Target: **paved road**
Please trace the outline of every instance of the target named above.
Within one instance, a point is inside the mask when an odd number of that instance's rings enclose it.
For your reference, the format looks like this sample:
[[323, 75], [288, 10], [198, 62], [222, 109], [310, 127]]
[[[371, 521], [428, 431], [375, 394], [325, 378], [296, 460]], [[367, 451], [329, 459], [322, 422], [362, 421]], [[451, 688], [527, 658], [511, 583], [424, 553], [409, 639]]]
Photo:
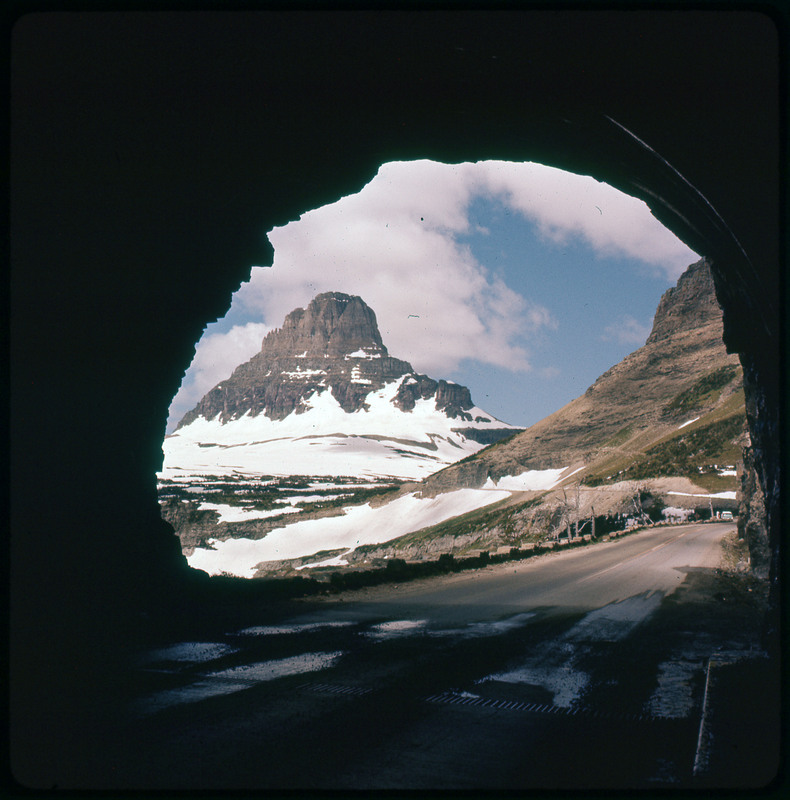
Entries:
[[686, 567], [714, 567], [720, 562], [720, 537], [733, 528], [732, 524], [706, 524], [653, 529], [631, 536], [561, 553], [553, 553], [526, 561], [494, 566], [483, 570], [461, 573], [445, 581], [426, 580], [394, 587], [379, 588], [343, 595], [350, 605], [340, 609], [336, 603], [321, 616], [326, 619], [366, 619], [392, 615], [425, 616], [434, 621], [455, 624], [496, 618], [513, 609], [521, 610], [542, 607], [593, 609], [648, 592], [670, 593], [683, 581]]
[[142, 656], [139, 669], [149, 683], [125, 738], [137, 747], [133, 760], [119, 758], [113, 773], [122, 787], [173, 789], [480, 789], [661, 787], [682, 785], [689, 779], [694, 755], [705, 661], [717, 643], [702, 630], [667, 631], [661, 604], [693, 571], [717, 566], [721, 540], [731, 523], [655, 529], [611, 542], [443, 578], [350, 593], [323, 603], [295, 604], [291, 618], [229, 632], [208, 642], [178, 642]]

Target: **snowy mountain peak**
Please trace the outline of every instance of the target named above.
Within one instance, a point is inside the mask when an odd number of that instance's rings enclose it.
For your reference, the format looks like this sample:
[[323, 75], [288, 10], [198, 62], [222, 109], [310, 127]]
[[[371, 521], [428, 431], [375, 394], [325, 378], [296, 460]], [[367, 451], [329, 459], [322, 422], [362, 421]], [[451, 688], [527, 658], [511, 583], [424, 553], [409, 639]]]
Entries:
[[[260, 352], [215, 387], [182, 419], [175, 433], [165, 441], [165, 468], [210, 470], [212, 461], [218, 470], [239, 461], [242, 447], [253, 447], [248, 457], [242, 458], [244, 470], [272, 474], [305, 474], [305, 464], [318, 455], [321, 443], [331, 456], [319, 474], [377, 473], [404, 478], [422, 477], [518, 430], [474, 406], [468, 387], [416, 373], [409, 363], [390, 356], [381, 339], [374, 311], [359, 297], [331, 291], [317, 296], [306, 307], [289, 312], [280, 328], [270, 332], [263, 340]], [[289, 452], [278, 455], [272, 464], [272, 440], [290, 440]], [[303, 463], [296, 452], [306, 446], [311, 456]], [[315, 462], [306, 471], [316, 473]]]

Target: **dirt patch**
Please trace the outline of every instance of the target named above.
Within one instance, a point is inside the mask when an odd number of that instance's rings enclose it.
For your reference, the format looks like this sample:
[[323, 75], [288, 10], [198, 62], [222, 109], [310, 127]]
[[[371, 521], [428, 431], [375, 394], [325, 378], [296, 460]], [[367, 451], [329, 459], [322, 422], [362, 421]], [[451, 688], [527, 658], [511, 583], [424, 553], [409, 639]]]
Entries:
[[[735, 571], [724, 568], [710, 569], [689, 567], [686, 578], [679, 588], [664, 601], [669, 606], [696, 606], [698, 612], [704, 613], [711, 618], [720, 618], [725, 619], [734, 626], [733, 630], [740, 630], [761, 621], [768, 609], [768, 582], [744, 571]], [[725, 554], [725, 559], [730, 557]]]
[[748, 544], [745, 539], [739, 537], [739, 530], [733, 530], [722, 539], [722, 569], [728, 572], [737, 573], [748, 573], [750, 565], [750, 558]]

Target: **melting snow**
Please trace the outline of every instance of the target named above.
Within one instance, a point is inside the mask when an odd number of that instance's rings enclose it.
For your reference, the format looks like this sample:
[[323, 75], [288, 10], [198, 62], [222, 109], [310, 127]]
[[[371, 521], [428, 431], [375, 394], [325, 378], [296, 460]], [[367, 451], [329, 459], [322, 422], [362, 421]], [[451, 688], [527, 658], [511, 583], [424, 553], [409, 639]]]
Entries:
[[263, 626], [255, 626], [244, 629], [238, 632], [238, 635], [251, 636], [292, 634], [310, 632], [327, 628], [347, 627], [355, 623], [348, 621], [329, 621], [327, 622], [303, 623], [289, 623], [281, 625]]
[[242, 577], [252, 577], [260, 562], [298, 558], [324, 550], [355, 548], [360, 545], [382, 543], [506, 498], [510, 493], [506, 491], [478, 489], [463, 489], [429, 498], [417, 498], [412, 492], [382, 506], [373, 509], [368, 503], [360, 506], [345, 507], [343, 515], [318, 519], [299, 520], [287, 526], [275, 529], [259, 540], [231, 539], [222, 542], [210, 540], [213, 550], [197, 548], [188, 559], [189, 566], [214, 574], [224, 571]]
[[479, 680], [478, 684], [489, 681], [540, 686], [552, 693], [554, 704], [568, 709], [577, 699], [591, 680], [587, 673], [576, 668], [577, 654], [584, 652], [588, 642], [617, 642], [628, 636], [636, 626], [654, 612], [660, 603], [663, 595], [656, 592], [650, 595], [636, 596], [606, 606], [588, 613], [558, 640], [539, 645], [522, 665], [506, 671], [489, 675]]
[[223, 656], [236, 652], [236, 649], [224, 644], [218, 643], [194, 642], [184, 642], [156, 650], [150, 651], [141, 659], [141, 663], [155, 663], [167, 661], [200, 663], [215, 660]]
[[663, 596], [659, 591], [651, 594], [635, 596], [620, 601], [616, 601], [589, 613], [566, 633], [563, 638], [567, 641], [580, 642], [601, 641], [614, 642], [622, 640], [639, 624], [653, 614], [660, 604]]
[[428, 622], [425, 620], [398, 620], [378, 624], [373, 626], [363, 635], [378, 640], [384, 640], [403, 636], [407, 636], [422, 630]]
[[692, 419], [685, 422], [678, 426], [678, 430], [683, 428], [695, 422], [701, 418], [697, 417]]
[[431, 636], [440, 637], [449, 637], [472, 638], [493, 636], [502, 634], [521, 627], [531, 618], [535, 616], [535, 612], [524, 612], [502, 620], [469, 623], [463, 628], [440, 629], [429, 631]]
[[726, 491], [710, 494], [701, 494], [687, 493], [676, 491], [668, 491], [667, 494], [692, 497], [714, 498], [729, 499], [736, 499], [736, 491]]
[[308, 653], [297, 656], [242, 666], [208, 674], [201, 680], [188, 686], [159, 692], [144, 699], [140, 707], [141, 714], [150, 714], [171, 706], [203, 700], [212, 697], [232, 693], [249, 688], [260, 682], [272, 680], [282, 677], [325, 669], [334, 665], [344, 653], [341, 651], [325, 653]]
[[563, 664], [558, 666], [546, 666], [540, 665], [526, 666], [509, 671], [495, 674], [486, 677], [478, 682], [495, 681], [512, 684], [526, 684], [542, 687], [553, 694], [553, 704], [562, 708], [570, 708], [573, 702], [578, 698], [589, 682], [589, 674], [575, 669], [571, 664]]
[[539, 491], [552, 489], [559, 481], [567, 467], [557, 469], [537, 470], [529, 470], [517, 476], [504, 476], [496, 481], [489, 477], [483, 488], [492, 489], [502, 489], [512, 491]]

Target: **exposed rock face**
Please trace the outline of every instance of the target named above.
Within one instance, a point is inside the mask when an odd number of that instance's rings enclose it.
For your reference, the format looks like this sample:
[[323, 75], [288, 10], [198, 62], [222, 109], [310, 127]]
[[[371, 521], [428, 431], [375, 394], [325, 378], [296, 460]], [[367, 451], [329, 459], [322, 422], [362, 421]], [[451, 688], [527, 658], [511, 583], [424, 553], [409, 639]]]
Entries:
[[[496, 422], [488, 417], [469, 413], [474, 405], [468, 388], [445, 380], [437, 380], [415, 372], [408, 362], [391, 357], [382, 341], [374, 311], [359, 297], [333, 291], [316, 296], [305, 309], [299, 308], [288, 314], [281, 328], [270, 332], [263, 340], [260, 352], [236, 369], [229, 379], [218, 384], [179, 423], [178, 430], [200, 417], [228, 422], [249, 414], [254, 417], [263, 414], [273, 420], [281, 420], [293, 413], [303, 413], [311, 396], [328, 388], [345, 412], [351, 413], [367, 407], [366, 396], [390, 382], [408, 376], [399, 386], [392, 404], [403, 412], [413, 411], [417, 400], [434, 398], [436, 410], [460, 422]], [[513, 433], [513, 428], [500, 428], [494, 423], [490, 429], [462, 428], [465, 437], [487, 445]]]
[[703, 259], [689, 267], [680, 277], [676, 286], [666, 291], [660, 301], [655, 314], [653, 326], [645, 345], [650, 345], [669, 338], [681, 330], [699, 329], [711, 324], [721, 327], [722, 321], [722, 312], [716, 299], [714, 283], [709, 264]]
[[281, 329], [272, 332], [263, 340], [262, 353], [272, 356], [286, 356], [302, 352], [314, 355], [342, 356], [349, 352], [363, 349], [373, 353], [386, 354], [378, 329], [375, 314], [359, 297], [333, 292], [319, 295], [304, 309], [298, 308], [287, 315]]
[[263, 340], [260, 352], [249, 361], [239, 366], [228, 380], [221, 382], [204, 397], [197, 406], [185, 415], [178, 427], [184, 427], [199, 417], [212, 419], [219, 415], [222, 422], [237, 419], [247, 413], [256, 416], [262, 413], [278, 421], [294, 412], [299, 413], [304, 401], [317, 391], [329, 387], [334, 397], [345, 411], [350, 413], [364, 406], [364, 399], [372, 390], [413, 371], [409, 363], [390, 357], [382, 342], [374, 312], [359, 297], [333, 292], [319, 295], [305, 309], [299, 308], [287, 315], [282, 327], [269, 333]]
[[738, 511], [738, 536], [746, 540], [750, 556], [750, 566], [753, 572], [760, 577], [765, 578], [769, 576], [771, 557], [767, 527], [765, 500], [755, 467], [753, 448], [750, 445], [744, 448], [742, 463], [738, 465], [739, 493], [740, 501]]

